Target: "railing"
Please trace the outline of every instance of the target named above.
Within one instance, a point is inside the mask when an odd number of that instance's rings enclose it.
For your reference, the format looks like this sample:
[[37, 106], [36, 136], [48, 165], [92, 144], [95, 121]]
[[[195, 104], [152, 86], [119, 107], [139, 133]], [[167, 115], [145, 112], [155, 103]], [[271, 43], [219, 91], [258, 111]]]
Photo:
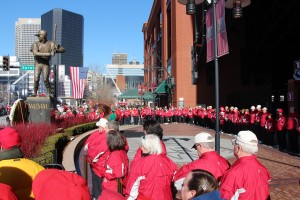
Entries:
[[50, 151], [49, 151], [42, 154], [37, 158], [33, 160], [36, 160], [34, 161], [41, 165], [44, 166], [55, 163], [57, 163], [57, 153], [58, 155], [57, 149], [55, 149]]

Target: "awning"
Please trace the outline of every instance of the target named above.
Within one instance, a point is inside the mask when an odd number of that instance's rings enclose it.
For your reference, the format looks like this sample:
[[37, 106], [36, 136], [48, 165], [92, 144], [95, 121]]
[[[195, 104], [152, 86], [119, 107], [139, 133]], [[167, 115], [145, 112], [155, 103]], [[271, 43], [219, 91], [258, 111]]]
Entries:
[[166, 79], [162, 82], [161, 82], [159, 86], [158, 86], [154, 92], [155, 93], [161, 94], [165, 93], [169, 93], [167, 92], [168, 90], [168, 86], [166, 80]]
[[138, 89], [132, 89], [130, 90], [129, 90], [118, 96], [117, 99], [141, 99], [141, 98], [145, 100], [153, 100], [154, 98], [153, 94], [151, 92], [147, 91], [145, 91], [145, 92], [142, 96], [138, 94]]

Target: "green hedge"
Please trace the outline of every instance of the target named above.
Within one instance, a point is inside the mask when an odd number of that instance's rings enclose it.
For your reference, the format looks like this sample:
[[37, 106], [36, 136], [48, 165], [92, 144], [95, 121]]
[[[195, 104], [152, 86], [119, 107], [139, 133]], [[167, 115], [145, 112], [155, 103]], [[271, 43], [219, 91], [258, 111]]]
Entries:
[[70, 137], [73, 136], [80, 135], [91, 130], [97, 129], [96, 122], [91, 122], [89, 123], [83, 124], [68, 128], [63, 130], [63, 132], [59, 132], [47, 138], [45, 142], [39, 155], [39, 156], [36, 157], [31, 160], [33, 160], [38, 163], [42, 165], [53, 163], [61, 163], [62, 161], [63, 151], [64, 149], [70, 141]]

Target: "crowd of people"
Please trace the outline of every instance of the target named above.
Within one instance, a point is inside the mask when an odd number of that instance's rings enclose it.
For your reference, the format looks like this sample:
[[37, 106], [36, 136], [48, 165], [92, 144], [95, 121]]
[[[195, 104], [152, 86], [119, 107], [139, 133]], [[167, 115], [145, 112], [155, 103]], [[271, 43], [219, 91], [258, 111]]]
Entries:
[[[300, 115], [296, 111], [294, 107], [290, 107], [288, 111], [284, 111], [282, 108], [278, 108], [275, 113], [269, 112], [267, 108], [260, 105], [252, 106], [248, 109], [238, 109], [237, 107], [221, 106], [219, 112], [219, 119], [220, 131], [223, 132], [236, 135], [239, 131], [250, 130], [255, 133], [260, 143], [262, 143], [295, 155], [300, 155]], [[161, 123], [184, 123], [192, 125], [201, 126], [207, 128], [214, 129], [216, 121], [216, 110], [211, 106], [203, 107], [199, 106], [178, 108], [170, 106], [170, 108], [165, 107], [163, 108], [155, 108], [155, 109], [148, 107], [137, 109], [139, 108], [119, 108], [122, 112], [120, 119], [120, 125], [141, 124], [146, 119], [155, 119]]]
[[[206, 108], [197, 107], [193, 108], [187, 108], [151, 109], [147, 107], [143, 108], [112, 108], [109, 116], [103, 118], [96, 108], [92, 108], [87, 105], [77, 108], [62, 108], [58, 107], [56, 115], [65, 115], [69, 112], [77, 116], [81, 111], [86, 118], [92, 113], [97, 122], [98, 129], [92, 132], [84, 143], [84, 147], [92, 175], [92, 188], [90, 192], [84, 179], [75, 173], [54, 169], [48, 169], [28, 159], [24, 158], [20, 149], [20, 136], [11, 126], [0, 130], [0, 197], [6, 199], [56, 199], [96, 199], [100, 200], [109, 199], [147, 200], [178, 199], [187, 200], [216, 199], [270, 199], [269, 184], [271, 177], [269, 171], [257, 160], [258, 144], [263, 143], [285, 150], [296, 150], [297, 144], [295, 139], [298, 135], [298, 116], [292, 107], [289, 112], [289, 116], [285, 116], [282, 109], [278, 109], [276, 119], [272, 119], [272, 114], [267, 112], [267, 108], [263, 108], [259, 105], [241, 111], [236, 108], [220, 107], [220, 126], [222, 131], [234, 134], [236, 138], [232, 142], [234, 155], [237, 159], [232, 165], [223, 157], [215, 151], [215, 143], [214, 138], [210, 133], [202, 132], [195, 135], [193, 148], [197, 151], [199, 158], [178, 168], [176, 164], [168, 157], [166, 145], [163, 140], [163, 130], [160, 123], [186, 123], [213, 129], [216, 117], [214, 109], [210, 106]], [[145, 135], [140, 139], [140, 147], [136, 149], [136, 153], [131, 163], [127, 154], [129, 147], [126, 137], [119, 132], [119, 125], [142, 124]]]
[[258, 145], [259, 141], [254, 133], [250, 131], [240, 131], [232, 142], [234, 154], [237, 160], [231, 167], [229, 162], [214, 150], [214, 137], [208, 133], [204, 132], [199, 133], [195, 136], [193, 148], [197, 151], [200, 158], [179, 168], [167, 155], [167, 149], [163, 140], [163, 130], [159, 122], [154, 119], [149, 119], [144, 121], [143, 126], [145, 135], [141, 138], [141, 146], [137, 149], [133, 160], [129, 163], [127, 154], [128, 148], [128, 144], [126, 139], [118, 130], [118, 124], [114, 121], [108, 121], [103, 118], [97, 123], [99, 130], [92, 133], [86, 141], [84, 147], [87, 152], [88, 161], [91, 167], [93, 178], [92, 198], [101, 200], [108, 199], [126, 199], [131, 200], [135, 199], [144, 200], [165, 200], [180, 199], [185, 200], [198, 199], [196, 200], [207, 199], [217, 200], [224, 199], [270, 199], [269, 187], [269, 183], [271, 179], [270, 174], [266, 168], [257, 160]]
[[154, 119], [145, 120], [143, 124], [144, 134], [140, 141], [140, 146], [130, 164], [127, 154], [129, 148], [127, 140], [119, 131], [119, 123], [115, 121], [109, 121], [102, 117], [96, 124], [99, 128], [90, 134], [83, 147], [87, 154], [87, 160], [92, 170], [92, 190], [90, 194], [86, 181], [80, 176], [75, 173], [57, 169], [47, 169], [31, 160], [23, 158], [20, 148], [20, 136], [11, 126], [0, 130], [0, 189], [1, 199], [13, 200], [20, 199], [81, 199], [86, 200], [95, 199], [102, 200], [106, 199], [119, 200], [127, 199], [154, 200], [170, 200], [175, 199], [192, 200], [210, 199], [214, 200], [227, 199], [270, 199], [269, 182], [271, 178], [269, 172], [257, 159], [256, 154], [258, 150], [258, 139], [252, 131], [240, 131], [232, 142], [234, 154], [238, 160], [231, 166], [229, 162], [214, 150], [214, 137], [208, 133], [204, 132], [199, 133], [195, 136], [193, 148], [199, 155], [198, 159], [179, 168], [168, 156], [166, 145], [163, 140], [163, 130], [159, 122]]

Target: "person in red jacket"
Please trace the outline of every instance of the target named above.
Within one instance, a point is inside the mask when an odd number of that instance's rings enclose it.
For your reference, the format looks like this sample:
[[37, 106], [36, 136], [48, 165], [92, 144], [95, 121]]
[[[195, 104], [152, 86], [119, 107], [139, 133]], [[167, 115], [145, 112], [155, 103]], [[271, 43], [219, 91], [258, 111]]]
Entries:
[[106, 152], [108, 148], [106, 142], [106, 134], [105, 130], [107, 129], [107, 125], [108, 121], [104, 118], [101, 118], [96, 124], [99, 128], [99, 129], [91, 133], [84, 145], [84, 150], [87, 151], [87, 161], [90, 165], [91, 169], [92, 181], [92, 192], [91, 196], [96, 199], [98, 198], [102, 191], [101, 187], [102, 181], [102, 177], [96, 175], [95, 172], [95, 163], [99, 162], [100, 163], [104, 163], [106, 156], [105, 152]]
[[138, 165], [135, 166], [134, 170], [130, 169], [128, 178], [125, 190], [125, 196], [127, 200], [141, 199], [162, 200], [172, 200], [172, 193], [171, 188], [173, 176], [177, 169], [176, 164], [169, 158], [165, 155], [162, 154], [162, 149], [161, 142], [158, 136], [151, 134], [146, 134], [142, 139], [142, 148], [143, 156], [139, 161]]
[[297, 134], [297, 130], [299, 117], [296, 112], [295, 114], [295, 109], [292, 105], [289, 110], [289, 114], [287, 119], [286, 128], [286, 147], [287, 151], [292, 152], [296, 152], [297, 148], [297, 139], [298, 141]]
[[232, 142], [234, 147], [234, 154], [237, 159], [228, 171], [225, 172], [220, 182], [220, 187], [221, 197], [225, 199], [254, 200], [265, 200], [270, 199], [269, 184], [271, 179], [269, 171], [257, 160], [256, 154], [258, 151], [258, 140], [256, 136], [253, 132], [249, 131], [240, 131], [237, 136]]
[[[100, 166], [102, 167], [104, 164], [108, 155], [109, 151], [106, 140], [107, 140], [107, 135], [108, 131], [113, 130], [119, 131], [119, 127], [118, 122], [114, 121], [108, 121], [104, 118], [101, 118], [96, 124], [99, 128], [99, 129], [91, 134], [86, 141], [84, 145], [84, 150], [87, 151], [87, 160], [91, 167], [92, 181], [92, 197], [97, 199], [101, 193], [102, 191], [102, 186], [101, 188], [103, 178], [95, 173]], [[125, 137], [123, 137], [124, 140], [126, 144], [125, 148], [127, 152], [129, 148], [127, 141]]]
[[272, 146], [273, 146], [273, 142], [275, 127], [275, 122], [271, 113], [269, 113], [267, 119], [265, 123], [265, 131], [264, 136], [265, 134], [264, 140], [264, 144], [266, 144]]
[[[150, 120], [146, 120], [143, 125], [143, 127], [145, 135], [149, 134], [153, 134], [159, 137], [161, 143], [162, 149], [162, 154], [165, 155], [167, 154], [166, 150], [166, 146], [162, 139], [163, 137], [163, 130], [158, 121], [151, 119]], [[131, 164], [130, 168], [133, 169], [136, 164], [138, 164], [139, 159], [143, 158], [142, 157], [143, 152], [142, 151], [142, 147], [139, 147], [137, 150], [135, 155], [132, 161], [131, 160]]]
[[286, 131], [286, 118], [283, 113], [283, 109], [278, 109], [277, 112], [276, 124], [274, 137], [276, 137], [275, 147], [281, 149], [279, 150], [284, 150], [286, 147], [286, 135], [285, 137]]
[[181, 190], [184, 179], [188, 173], [192, 170], [196, 169], [200, 169], [205, 170], [213, 174], [216, 179], [219, 180], [223, 175], [225, 171], [229, 169], [230, 166], [228, 161], [217, 153], [214, 149], [215, 148], [215, 144], [214, 137], [208, 133], [204, 132], [200, 132], [202, 133], [198, 133], [195, 137], [195, 143], [193, 147], [192, 148], [196, 149], [199, 156], [199, 159], [196, 160], [190, 163], [183, 165], [177, 172], [174, 177], [175, 186], [178, 191]]
[[[129, 163], [127, 154], [125, 148], [126, 144], [120, 132], [114, 130], [110, 130], [107, 134], [107, 144], [109, 151], [108, 155], [105, 162], [103, 166], [99, 166], [99, 167], [95, 169], [95, 172], [98, 176], [103, 177], [102, 188], [102, 190], [109, 190], [113, 191], [118, 192], [123, 195], [123, 186], [125, 186], [128, 173], [128, 167]], [[118, 182], [118, 180], [120, 185], [119, 187]]]
[[268, 112], [266, 107], [263, 107], [261, 116], [260, 117], [260, 127], [258, 136], [259, 143], [263, 143], [265, 135], [265, 124], [268, 116]]

